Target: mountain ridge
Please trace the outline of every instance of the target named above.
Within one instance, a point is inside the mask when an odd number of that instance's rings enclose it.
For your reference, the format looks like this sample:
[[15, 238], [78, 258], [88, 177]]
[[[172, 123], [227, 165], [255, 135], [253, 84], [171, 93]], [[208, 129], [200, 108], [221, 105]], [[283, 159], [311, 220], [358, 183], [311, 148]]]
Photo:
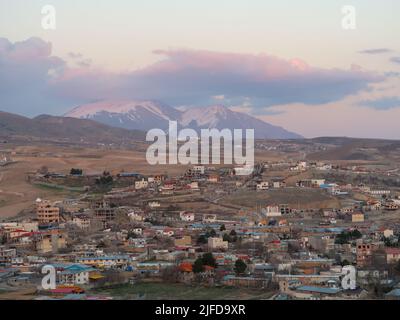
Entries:
[[91, 120], [47, 115], [40, 115], [34, 118], [29, 118], [11, 113], [0, 111], [0, 136], [6, 137], [13, 136], [20, 136], [53, 139], [76, 141], [99, 142], [110, 143], [133, 140], [144, 140], [145, 135], [144, 132], [111, 127]]
[[222, 105], [218, 105], [203, 107], [190, 108], [184, 111], [181, 111], [158, 101], [149, 100], [137, 101], [120, 101], [105, 101], [78, 106], [65, 114], [64, 116], [89, 119], [105, 124], [126, 129], [149, 130], [149, 129], [158, 128], [165, 130], [168, 128], [168, 121], [177, 121], [180, 128], [191, 128], [197, 130], [205, 128], [227, 129], [255, 129], [255, 139], [299, 139], [304, 138], [300, 135], [289, 131], [281, 127], [273, 125], [244, 113], [236, 112]]

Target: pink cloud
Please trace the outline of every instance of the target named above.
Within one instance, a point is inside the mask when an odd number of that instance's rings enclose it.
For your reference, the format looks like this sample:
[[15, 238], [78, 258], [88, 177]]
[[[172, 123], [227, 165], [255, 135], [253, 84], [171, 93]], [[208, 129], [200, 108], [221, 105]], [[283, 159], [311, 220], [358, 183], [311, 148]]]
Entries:
[[6, 39], [0, 39], [0, 81], [7, 83], [0, 91], [0, 97], [4, 102], [5, 108], [22, 110], [29, 106], [29, 113], [48, 111], [52, 107], [55, 113], [61, 113], [73, 105], [101, 99], [157, 99], [172, 105], [203, 105], [215, 102], [214, 96], [223, 95], [233, 105], [241, 105], [245, 99], [250, 98], [254, 108], [274, 105], [296, 103], [313, 104], [328, 103], [367, 88], [370, 83], [381, 81], [383, 77], [375, 73], [365, 71], [360, 68], [338, 69], [325, 69], [314, 67], [299, 58], [288, 60], [266, 54], [247, 54], [229, 53], [200, 50], [157, 50], [153, 53], [161, 56], [160, 61], [137, 70], [121, 73], [112, 72], [93, 66], [88, 59], [84, 64], [77, 64], [73, 67], [67, 65], [66, 61], [51, 55], [51, 44], [38, 38], [31, 38], [25, 41], [12, 43]]

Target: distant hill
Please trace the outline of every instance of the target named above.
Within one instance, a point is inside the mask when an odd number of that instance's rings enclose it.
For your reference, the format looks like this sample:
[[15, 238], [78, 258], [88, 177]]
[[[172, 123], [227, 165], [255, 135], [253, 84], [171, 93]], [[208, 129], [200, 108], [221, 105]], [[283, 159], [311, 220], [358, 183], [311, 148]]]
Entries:
[[334, 146], [325, 151], [318, 152], [307, 155], [307, 159], [312, 160], [357, 160], [376, 161], [384, 159], [390, 159], [391, 152], [395, 157], [400, 151], [400, 141], [396, 140], [374, 139], [353, 138], [343, 137], [318, 137], [320, 138], [308, 139], [314, 143], [324, 144]]
[[5, 137], [13, 136], [42, 138], [49, 139], [57, 139], [68, 140], [77, 142], [82, 141], [104, 143], [110, 143], [127, 141], [132, 140], [144, 140], [145, 133], [137, 130], [129, 130], [111, 127], [91, 120], [52, 116], [48, 115], [42, 115], [32, 119], [10, 113], [0, 111], [0, 136]]

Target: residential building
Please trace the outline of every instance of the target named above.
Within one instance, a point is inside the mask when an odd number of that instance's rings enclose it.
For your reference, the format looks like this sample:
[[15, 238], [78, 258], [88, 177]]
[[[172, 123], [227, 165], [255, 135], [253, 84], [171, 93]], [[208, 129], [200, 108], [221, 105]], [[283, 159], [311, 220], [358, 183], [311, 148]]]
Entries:
[[54, 224], [59, 223], [60, 219], [60, 209], [57, 207], [52, 205], [51, 201], [38, 199], [36, 201], [36, 212], [39, 225], [43, 225]]
[[212, 237], [208, 238], [208, 247], [210, 250], [223, 249], [228, 249], [228, 241], [224, 241], [222, 238], [216, 237]]

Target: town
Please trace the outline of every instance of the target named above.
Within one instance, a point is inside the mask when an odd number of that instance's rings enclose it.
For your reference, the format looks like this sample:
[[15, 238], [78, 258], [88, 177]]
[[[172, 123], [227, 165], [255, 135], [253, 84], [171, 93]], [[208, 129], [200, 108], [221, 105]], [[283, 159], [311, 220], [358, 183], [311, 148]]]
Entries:
[[[399, 299], [400, 295], [400, 173], [397, 165], [365, 161], [357, 166], [350, 161], [281, 158], [256, 161], [252, 175], [240, 175], [244, 167], [198, 165], [182, 167], [181, 172], [152, 174], [139, 171], [105, 171], [93, 174], [75, 166], [60, 172], [46, 166], [25, 173], [25, 181], [36, 188], [63, 189], [49, 198], [37, 198], [17, 215], [1, 219], [0, 225], [0, 299], [70, 300], [133, 299], [264, 299], [281, 300], [306, 299]], [[294, 149], [301, 154], [308, 147], [307, 153], [332, 152], [328, 148], [289, 142], [271, 142], [256, 142], [256, 152], [275, 150], [289, 154]], [[343, 267], [351, 265], [356, 268], [356, 287], [353, 291], [342, 287]], [[49, 289], [42, 288], [43, 266], [52, 266], [56, 272], [56, 287]], [[7, 156], [10, 171], [22, 154]]]

